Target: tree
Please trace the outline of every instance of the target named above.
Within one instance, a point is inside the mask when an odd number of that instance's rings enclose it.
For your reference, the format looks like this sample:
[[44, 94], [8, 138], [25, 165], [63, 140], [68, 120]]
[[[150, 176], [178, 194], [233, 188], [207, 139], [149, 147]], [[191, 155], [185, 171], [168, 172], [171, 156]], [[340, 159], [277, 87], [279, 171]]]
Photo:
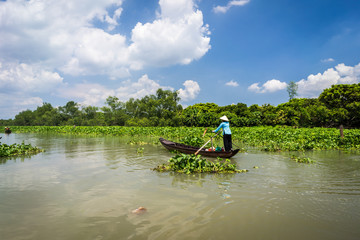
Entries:
[[298, 85], [293, 81], [292, 81], [288, 84], [287, 89], [287, 91], [289, 95], [289, 96], [290, 101], [292, 99], [296, 96], [297, 96]]
[[332, 119], [334, 123], [338, 125], [342, 124], [347, 126], [356, 127], [360, 127], [360, 91], [360, 83], [358, 84], [344, 84], [332, 85], [332, 87], [323, 91], [319, 97], [319, 101], [323, 103], [326, 107], [332, 111]]
[[69, 101], [65, 106], [61, 107], [59, 107], [59, 111], [61, 115], [62, 120], [62, 124], [67, 125], [79, 125], [79, 119], [78, 118], [81, 114], [77, 103], [73, 101]]
[[[153, 126], [180, 126], [180, 114], [182, 110], [182, 106], [178, 102], [180, 99], [176, 91], [173, 92], [169, 90], [158, 89], [155, 95], [148, 95], [140, 99], [136, 99], [131, 98], [126, 102], [125, 106], [126, 114], [132, 119], [128, 119], [126, 125], [149, 124]], [[150, 122], [144, 120], [146, 119], [150, 120]]]
[[27, 111], [23, 111], [16, 115], [14, 120], [14, 124], [20, 126], [31, 126], [33, 122], [34, 118], [34, 113], [30, 110], [25, 110]]
[[54, 109], [50, 103], [48, 103], [44, 102], [42, 106], [38, 107], [37, 108], [33, 113], [34, 119], [32, 125], [42, 126], [45, 125], [45, 126], [58, 125], [59, 123], [60, 122], [56, 120], [60, 120], [59, 114], [57, 109]]
[[106, 103], [109, 107], [102, 107], [101, 109], [103, 112], [105, 116], [106, 125], [115, 125], [124, 126], [126, 121], [128, 117], [125, 112], [125, 103], [121, 102], [116, 96], [109, 96], [106, 100], [105, 104]]

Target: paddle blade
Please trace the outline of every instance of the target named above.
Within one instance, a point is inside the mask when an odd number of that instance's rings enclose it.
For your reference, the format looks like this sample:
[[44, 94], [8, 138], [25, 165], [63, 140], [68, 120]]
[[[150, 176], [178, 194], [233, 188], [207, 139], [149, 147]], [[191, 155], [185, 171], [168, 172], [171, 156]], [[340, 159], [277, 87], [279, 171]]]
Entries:
[[202, 136], [203, 138], [205, 136], [207, 129], [208, 128], [206, 128]]

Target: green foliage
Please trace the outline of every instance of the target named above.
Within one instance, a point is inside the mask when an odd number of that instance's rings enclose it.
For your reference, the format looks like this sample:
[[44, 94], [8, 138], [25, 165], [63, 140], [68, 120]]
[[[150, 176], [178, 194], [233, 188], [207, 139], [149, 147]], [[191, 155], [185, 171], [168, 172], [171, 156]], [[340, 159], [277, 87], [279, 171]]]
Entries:
[[[235, 144], [253, 147], [261, 149], [265, 151], [293, 151], [316, 150], [339, 149], [353, 150], [360, 149], [360, 129], [344, 129], [344, 138], [341, 138], [339, 129], [333, 128], [298, 128], [282, 126], [265, 126], [261, 127], [232, 127], [232, 139]], [[175, 140], [178, 142], [182, 141], [188, 145], [193, 145], [202, 146], [204, 139], [207, 140], [214, 135], [209, 130], [205, 137], [201, 138], [205, 128], [190, 127], [132, 127], [110, 126], [56, 126], [10, 126], [13, 132], [54, 133], [81, 135], [96, 135], [129, 136], [131, 137], [129, 144], [143, 144], [150, 141], [150, 143], [158, 142], [158, 137], [163, 137]], [[214, 146], [218, 145], [222, 146], [222, 138], [218, 135], [214, 140]]]
[[305, 163], [309, 164], [311, 163], [315, 163], [316, 161], [311, 159], [307, 157], [300, 157], [293, 155], [292, 154], [291, 159], [294, 161], [298, 163]]
[[142, 148], [137, 148], [137, 153], [139, 154], [143, 154], [144, 150], [144, 148], [140, 147]]
[[330, 89], [326, 89], [321, 93], [319, 97], [319, 101], [323, 103], [332, 112], [331, 125], [338, 125], [342, 124], [346, 126], [360, 127], [360, 83], [356, 84], [345, 84], [333, 85]]
[[152, 170], [161, 172], [168, 171], [172, 171], [176, 172], [189, 174], [194, 173], [235, 173], [248, 172], [245, 169], [241, 170], [237, 169], [235, 164], [231, 164], [231, 162], [228, 158], [224, 161], [220, 158], [216, 159], [214, 162], [206, 160], [199, 155], [178, 154], [177, 155], [169, 159], [168, 164], [164, 164], [157, 167]]
[[180, 99], [176, 91], [172, 92], [170, 90], [166, 90], [158, 89], [156, 95], [152, 95], [146, 96], [141, 99], [133, 99], [133, 98], [126, 102], [125, 107], [125, 111], [129, 118], [124, 125], [128, 126], [180, 126], [180, 114], [182, 110], [182, 106], [178, 102]]
[[297, 96], [298, 85], [293, 81], [291, 81], [287, 87], [287, 91], [289, 95], [289, 99], [291, 100], [292, 99], [296, 96]]
[[240, 128], [232, 128], [233, 139], [239, 139], [239, 141], [245, 145], [259, 148], [266, 151], [292, 151], [315, 150], [338, 149], [356, 149], [360, 147], [360, 130], [356, 129], [344, 129], [344, 139], [341, 139], [339, 130], [334, 128], [304, 128], [282, 127], [279, 126], [275, 127], [262, 127]]
[[122, 102], [115, 96], [110, 96], [106, 99], [105, 106], [100, 108], [89, 106], [82, 106], [71, 100], [64, 106], [53, 108], [50, 103], [45, 103], [34, 111], [29, 110], [23, 111], [16, 115], [14, 120], [0, 120], [0, 125], [35, 126], [54, 126], [65, 125], [88, 126], [159, 126], [163, 127], [167, 126], [208, 127], [216, 127], [220, 122], [219, 118], [223, 115], [227, 115], [230, 120], [231, 127], [273, 126], [280, 125], [300, 127], [336, 127], [340, 126], [360, 128], [360, 84], [351, 84], [335, 85], [323, 91], [318, 98], [294, 98], [296, 91], [294, 83], [289, 83], [290, 101], [276, 106], [268, 104], [260, 105], [254, 104], [249, 107], [245, 104], [240, 103], [224, 106], [219, 106], [214, 103], [203, 103], [195, 104], [184, 109], [179, 103], [178, 93], [167, 90], [158, 89], [155, 95], [149, 95], [139, 99], [130, 99], [126, 102]]
[[183, 144], [197, 147], [201, 147], [205, 142], [204, 142], [203, 138], [196, 136], [190, 135], [192, 136], [186, 136], [180, 140], [180, 143], [184, 143]]
[[22, 155], [33, 154], [38, 153], [43, 151], [43, 150], [36, 147], [31, 146], [31, 144], [23, 144], [25, 143], [8, 145], [6, 144], [1, 144], [1, 141], [0, 143], [0, 157], [6, 157], [18, 155]]

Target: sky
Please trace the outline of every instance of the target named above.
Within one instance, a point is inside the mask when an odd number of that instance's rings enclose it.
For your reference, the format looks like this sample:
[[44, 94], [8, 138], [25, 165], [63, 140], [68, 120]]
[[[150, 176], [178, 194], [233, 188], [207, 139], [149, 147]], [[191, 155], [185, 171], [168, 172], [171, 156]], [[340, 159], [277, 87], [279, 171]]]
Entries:
[[83, 106], [104, 106], [107, 96], [115, 96], [124, 102], [131, 98], [140, 98], [155, 93], [158, 88], [178, 92], [184, 107], [199, 103], [215, 103], [221, 106], [240, 103], [261, 105], [266, 104], [277, 105], [288, 101], [287, 85], [292, 81], [298, 84], [298, 97], [316, 98], [323, 90], [335, 84], [344, 84], [360, 83], [360, 0], [354, 0], [229, 0], [18, 0], [0, 0], [0, 119], [8, 119], [27, 109], [33, 110], [45, 103], [51, 103], [53, 107], [63, 106], [69, 101], [74, 101]]

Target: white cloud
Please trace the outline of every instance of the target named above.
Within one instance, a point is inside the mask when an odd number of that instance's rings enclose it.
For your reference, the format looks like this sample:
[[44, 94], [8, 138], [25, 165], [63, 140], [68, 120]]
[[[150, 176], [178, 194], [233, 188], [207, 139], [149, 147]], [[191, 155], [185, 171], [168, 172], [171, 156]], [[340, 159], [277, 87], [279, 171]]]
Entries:
[[258, 93], [272, 93], [281, 90], [285, 89], [287, 87], [287, 83], [274, 79], [268, 81], [261, 86], [259, 86], [259, 83], [255, 83], [248, 87], [248, 90], [251, 91]]
[[[176, 64], [187, 64], [194, 60], [201, 58], [210, 48], [210, 42], [208, 26], [203, 23], [202, 11], [195, 9], [193, 0], [182, 0], [178, 1], [166, 0], [159, 1], [161, 11], [158, 16], [153, 22], [139, 23], [133, 28], [130, 39], [123, 35], [109, 32], [121, 23], [122, 13], [127, 10], [121, 7], [123, 1], [119, 0], [90, 1], [84, 0], [40, 0], [34, 1], [19, 0], [0, 2], [0, 33], [1, 37], [0, 52], [3, 62], [17, 62], [31, 64], [41, 64], [51, 70], [56, 69], [70, 75], [85, 75], [98, 74], [107, 75], [114, 79], [128, 77], [131, 69], [137, 70], [147, 66], [166, 66]], [[103, 22], [106, 26], [102, 29], [93, 24], [97, 21]]]
[[0, 119], [12, 118], [17, 114], [22, 111], [35, 108], [42, 105], [43, 101], [38, 95], [55, 93], [58, 88], [64, 86], [63, 79], [57, 72], [48, 71], [43, 69], [41, 65], [34, 64], [34, 65], [27, 64], [7, 63], [0, 63]]
[[[164, 90], [169, 90], [173, 91], [174, 89], [168, 86], [162, 86], [158, 83], [150, 78], [145, 74], [136, 81], [127, 80], [122, 82], [120, 87], [114, 90], [105, 87], [99, 84], [93, 84], [87, 83], [77, 84], [73, 87], [66, 87], [59, 89], [58, 94], [62, 97], [77, 101], [83, 105], [102, 106], [108, 96], [114, 96], [118, 97], [120, 101], [125, 102], [132, 98], [137, 99], [153, 94], [153, 96], [160, 87]], [[185, 89], [180, 88], [178, 91], [179, 96], [183, 102], [192, 100], [196, 98], [200, 91], [200, 87], [198, 83], [189, 79], [184, 82]]]
[[148, 95], [152, 94], [156, 94], [156, 92], [160, 87], [164, 90], [173, 90], [173, 88], [161, 85], [155, 81], [150, 79], [147, 75], [144, 75], [135, 82], [128, 80], [122, 82], [120, 87], [116, 89], [110, 89], [104, 86], [99, 84], [95, 84], [87, 83], [77, 84], [73, 87], [67, 87], [63, 88], [58, 91], [60, 96], [68, 99], [78, 101], [81, 105], [102, 106], [106, 100], [106, 98], [110, 96], [114, 96], [118, 97], [120, 101], [125, 102], [131, 98], [139, 99]]
[[253, 92], [260, 93], [261, 92], [261, 88], [259, 87], [259, 83], [255, 83], [251, 85], [248, 87], [248, 90]]
[[[0, 92], [0, 119], [7, 119], [14, 118], [15, 115], [19, 113], [28, 109], [34, 109], [39, 106], [43, 105], [43, 100], [39, 97], [32, 97], [25, 93], [16, 92], [11, 94], [5, 94]], [[2, 100], [6, 99], [6, 101]]]
[[228, 82], [224, 85], [229, 86], [236, 87], [240, 85], [235, 81], [232, 80]]
[[109, 89], [99, 84], [83, 83], [79, 84], [75, 84], [74, 86], [68, 86], [59, 90], [58, 95], [64, 98], [78, 102], [82, 105], [100, 106], [103, 105], [106, 100], [107, 96], [113, 96], [115, 95], [115, 91], [111, 89]]
[[[322, 73], [315, 74], [310, 74], [307, 79], [303, 79], [297, 82], [296, 83], [298, 87], [297, 94], [298, 92], [298, 97], [310, 98], [314, 97], [318, 97], [321, 92], [325, 89], [337, 84], [352, 84], [360, 82], [360, 63], [352, 67], [342, 63], [337, 65], [333, 68], [328, 69]], [[248, 90], [253, 92], [260, 93], [275, 92], [280, 90], [284, 90], [287, 86], [286, 82], [281, 82], [278, 80], [273, 79], [268, 81], [261, 86], [259, 86], [259, 83], [255, 83], [248, 87]]]
[[159, 18], [151, 23], [137, 23], [132, 32], [131, 39], [133, 43], [129, 47], [130, 58], [132, 63], [131, 67], [135, 69], [141, 68], [145, 65], [160, 66], [164, 66], [176, 64], [188, 64], [194, 60], [201, 58], [210, 48], [210, 42], [208, 26], [203, 24], [203, 16], [201, 10], [193, 10], [193, 2], [188, 0], [177, 1], [165, 0], [160, 0], [161, 14]]
[[0, 92], [7, 91], [5, 92], [37, 93], [46, 92], [59, 86], [63, 84], [63, 79], [58, 73], [44, 70], [41, 66], [37, 65], [7, 63], [5, 64], [0, 64]]
[[213, 9], [214, 12], [217, 13], [225, 13], [231, 8], [234, 6], [242, 6], [250, 2], [250, 0], [232, 0], [234, 1], [229, 1], [226, 6], [215, 6]]
[[196, 81], [190, 80], [186, 80], [183, 85], [185, 86], [185, 89], [180, 88], [178, 91], [179, 96], [181, 99], [181, 101], [190, 101], [196, 98], [200, 91], [200, 87], [198, 83]]
[[360, 63], [353, 67], [344, 65], [346, 64], [341, 63], [336, 66], [332, 68], [327, 69], [323, 74], [319, 73], [315, 75], [312, 74], [307, 77], [307, 79], [303, 79], [297, 82], [298, 88], [298, 97], [318, 97], [321, 92], [325, 89], [331, 87], [331, 85], [340, 84], [347, 84], [358, 83], [360, 79]]
[[130, 81], [130, 80], [122, 82], [122, 87], [116, 89], [116, 96], [122, 101], [126, 101], [130, 98], [141, 98], [151, 94], [156, 94], [156, 92], [160, 87], [164, 90], [173, 90], [173, 88], [165, 86], [161, 86], [160, 84], [153, 80], [149, 79], [148, 75], [145, 74], [135, 82]]
[[326, 63], [332, 62], [336, 61], [332, 58], [329, 58], [321, 60], [321, 62]]
[[[104, 84], [86, 83], [73, 85], [68, 81], [66, 86], [63, 79], [69, 76], [104, 76], [103, 79], [125, 79], [130, 77], [132, 72], [150, 66], [162, 67], [177, 64], [188, 64], [204, 56], [210, 48], [210, 34], [208, 25], [204, 24], [202, 12], [194, 4], [195, 0], [159, 0], [159, 12], [156, 18], [148, 22], [138, 23], [130, 29], [131, 35], [127, 36], [116, 32], [116, 26], [121, 26], [123, 13], [129, 10], [123, 8], [123, 0], [107, 0], [99, 1], [77, 0], [18, 0], [1, 2], [0, 7], [0, 87], [6, 87], [13, 95], [18, 93], [19, 101], [9, 101], [9, 91], [5, 92], [5, 88], [1, 89], [2, 99], [6, 99], [7, 106], [15, 104], [22, 105], [18, 102], [32, 100], [38, 103], [42, 102], [40, 97], [47, 93], [65, 98], [78, 99], [83, 104], [102, 104], [106, 95], [113, 93], [124, 101], [131, 97], [142, 97], [149, 94], [154, 94], [159, 87], [171, 89], [149, 79], [146, 75], [134, 82], [126, 80], [125, 85], [116, 90], [107, 88]], [[59, 93], [63, 88], [69, 92]]]

